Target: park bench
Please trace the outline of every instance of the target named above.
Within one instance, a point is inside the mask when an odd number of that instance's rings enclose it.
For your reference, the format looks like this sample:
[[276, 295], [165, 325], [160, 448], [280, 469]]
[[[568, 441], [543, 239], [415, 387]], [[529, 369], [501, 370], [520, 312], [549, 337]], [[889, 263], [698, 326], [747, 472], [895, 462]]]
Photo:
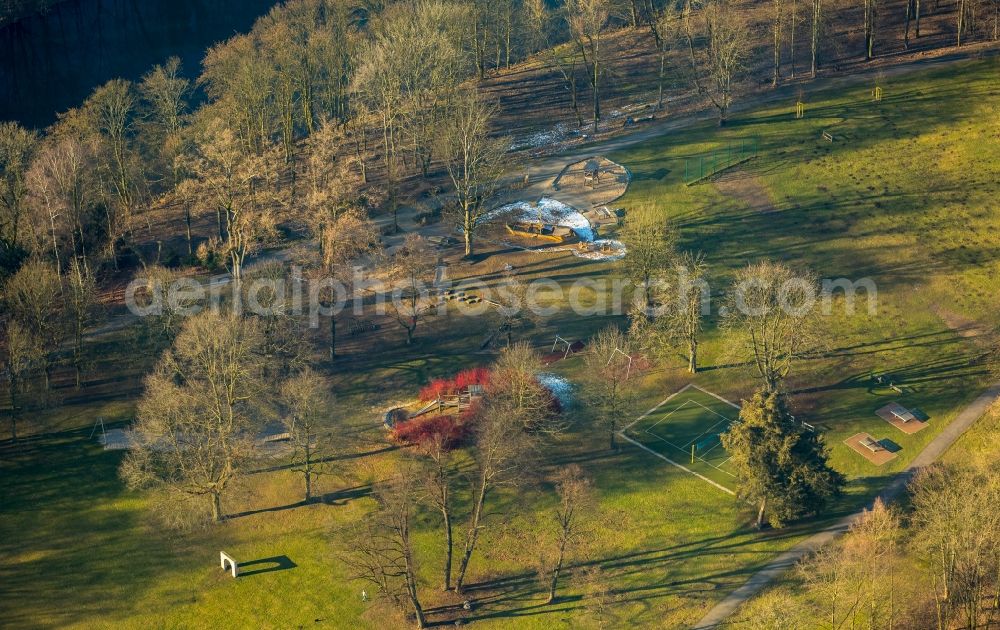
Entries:
[[833, 143], [834, 139], [833, 135], [826, 131], [822, 131], [822, 138], [827, 141]]

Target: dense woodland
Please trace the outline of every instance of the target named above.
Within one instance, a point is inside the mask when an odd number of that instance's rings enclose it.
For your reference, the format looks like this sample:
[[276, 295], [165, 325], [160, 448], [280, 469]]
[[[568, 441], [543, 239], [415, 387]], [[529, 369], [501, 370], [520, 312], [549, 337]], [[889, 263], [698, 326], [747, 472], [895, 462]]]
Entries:
[[[42, 133], [5, 122], [1, 133], [2, 273], [10, 277], [26, 259], [45, 260], [64, 280], [75, 263], [83, 276], [102, 279], [121, 267], [151, 264], [159, 252], [150, 243], [184, 232], [186, 254], [226, 260], [235, 275], [248, 248], [267, 239], [270, 226], [232, 216], [239, 198], [254, 190], [251, 215], [267, 214], [272, 225], [293, 217], [316, 222], [316, 213], [357, 206], [368, 212], [392, 211], [419, 183], [400, 188], [404, 178], [424, 178], [462, 197], [462, 185], [444, 174], [457, 145], [438, 138], [458, 113], [479, 106], [485, 119], [515, 115], [491, 89], [483, 105], [468, 96], [477, 84], [526, 60], [555, 79], [542, 94], [563, 94], [561, 108], [597, 131], [606, 94], [622, 95], [622, 37], [653, 51], [650, 76], [632, 77], [640, 94], [655, 94], [655, 109], [668, 108], [667, 96], [693, 92], [717, 109], [721, 123], [747, 83], [776, 83], [852, 59], [869, 59], [929, 37], [940, 47], [997, 38], [998, 3], [991, 0], [961, 0], [956, 4], [910, 2], [903, 7], [866, 2], [860, 16], [852, 5], [775, 1], [767, 9], [720, 2], [668, 4], [587, 0], [553, 8], [539, 1], [474, 4], [440, 2], [358, 5], [346, 2], [304, 1], [278, 6], [251, 31], [209, 49], [198, 77], [172, 59], [152, 69], [138, 82], [114, 80], [96, 89], [82, 106], [61, 114], [59, 122]], [[197, 215], [216, 213], [216, 234], [191, 233]], [[169, 207], [170, 234], [153, 233], [151, 215]], [[230, 238], [228, 227], [253, 223], [255, 233]], [[214, 184], [213, 176], [231, 173], [226, 191]], [[466, 199], [460, 202], [474, 214], [482, 200]], [[502, 85], [516, 91], [516, 76]]]

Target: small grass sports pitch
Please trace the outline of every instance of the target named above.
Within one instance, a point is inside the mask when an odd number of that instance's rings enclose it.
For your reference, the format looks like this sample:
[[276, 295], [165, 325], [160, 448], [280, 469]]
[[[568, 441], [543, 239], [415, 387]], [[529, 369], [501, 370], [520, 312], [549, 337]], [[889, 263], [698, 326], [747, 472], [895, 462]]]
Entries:
[[735, 472], [729, 462], [729, 457], [719, 438], [739, 416], [739, 406], [692, 384], [672, 395], [622, 430], [622, 436], [632, 443], [673, 465], [700, 478], [723, 491], [733, 493]]

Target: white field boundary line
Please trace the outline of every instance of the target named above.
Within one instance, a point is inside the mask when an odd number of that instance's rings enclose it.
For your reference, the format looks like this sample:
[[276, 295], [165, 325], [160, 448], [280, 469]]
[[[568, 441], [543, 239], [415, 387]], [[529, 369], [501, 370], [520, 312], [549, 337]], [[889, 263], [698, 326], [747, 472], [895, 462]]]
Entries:
[[741, 409], [740, 405], [734, 403], [710, 391], [704, 389], [692, 383], [687, 386], [698, 390], [708, 395], [721, 401], [722, 402], [739, 410]]
[[709, 413], [715, 415], [721, 419], [712, 425], [686, 444], [685, 443], [685, 448], [697, 442], [704, 437], [712, 433], [716, 427], [723, 424], [730, 425], [734, 422], [730, 419], [697, 402], [692, 400], [692, 403], [700, 407]]
[[[664, 415], [658, 420], [656, 422], [645, 429], [643, 431], [658, 438], [666, 440], [657, 434], [652, 432], [654, 428], [668, 420], [668, 418], [688, 405], [693, 403], [695, 401], [687, 400], [682, 403]], [[631, 428], [634, 424], [627, 427], [625, 429]]]
[[[620, 429], [619, 434], [630, 442], [639, 446], [645, 450], [723, 489], [731, 494], [735, 494], [713, 481], [679, 464], [639, 443], [625, 435], [625, 431], [630, 429], [677, 396], [692, 388], [712, 397], [736, 409], [740, 409], [740, 406], [694, 384], [689, 383], [669, 396], [659, 403], [645, 412], [630, 424]], [[647, 428], [644, 432], [682, 453], [687, 453], [686, 448], [679, 447], [661, 436], [651, 431], [654, 427], [665, 421], [668, 417], [688, 404], [692, 403], [721, 418], [730, 424], [734, 421], [694, 400], [688, 400], [669, 412], [666, 416]], [[704, 454], [696, 457], [701, 462], [718, 470], [731, 477], [736, 478], [734, 474], [721, 468], [731, 458], [727, 458], [718, 465], [713, 464], [704, 458]], [[722, 421], [713, 426], [718, 426]], [[704, 435], [708, 432], [704, 432], [700, 435]]]
[[625, 440], [654, 456], [659, 458], [676, 467], [706, 482], [730, 495], [735, 496], [735, 492], [708, 478], [680, 464], [649, 448], [637, 441], [629, 437], [622, 431], [618, 435]]
[[635, 420], [620, 430], [623, 431], [630, 428], [644, 419], [675, 397], [690, 388], [695, 386], [693, 384], [689, 384], [675, 392], [653, 407], [641, 415]]

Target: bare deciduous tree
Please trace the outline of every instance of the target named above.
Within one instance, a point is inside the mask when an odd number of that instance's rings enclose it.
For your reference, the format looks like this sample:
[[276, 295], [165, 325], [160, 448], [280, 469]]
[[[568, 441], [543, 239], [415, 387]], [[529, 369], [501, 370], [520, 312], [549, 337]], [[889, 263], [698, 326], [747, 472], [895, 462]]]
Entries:
[[21, 230], [25, 223], [26, 205], [28, 194], [27, 174], [38, 139], [34, 131], [23, 128], [15, 122], [0, 122], [0, 248], [0, 255], [6, 250], [18, 250], [23, 247]]
[[734, 98], [737, 81], [745, 70], [751, 47], [750, 30], [744, 15], [740, 10], [721, 0], [714, 0], [703, 7], [703, 36], [706, 42], [705, 53], [707, 57], [705, 82], [706, 88], [705, 92], [718, 111], [720, 127], [725, 124]]
[[155, 371], [146, 378], [144, 395], [140, 401], [134, 430], [138, 441], [123, 461], [120, 472], [124, 480], [132, 487], [151, 486], [191, 497], [207, 499], [210, 504], [213, 521], [223, 519], [222, 496], [253, 453], [254, 430], [260, 424], [261, 366], [259, 352], [263, 336], [254, 320], [208, 310], [186, 320], [172, 348], [162, 358]]
[[267, 148], [273, 133], [277, 116], [273, 86], [273, 66], [259, 44], [259, 34], [248, 34], [236, 36], [209, 49], [203, 61], [203, 73], [198, 82], [203, 84], [217, 116], [222, 117], [230, 123], [238, 143], [245, 152], [259, 154]]
[[152, 342], [158, 351], [172, 343], [187, 316], [197, 310], [196, 294], [185, 291], [174, 291], [171, 295], [170, 288], [182, 277], [180, 272], [157, 265], [147, 265], [133, 280], [134, 292], [132, 296], [133, 301], [145, 314], [138, 322], [134, 331], [141, 339]]
[[457, 99], [450, 116], [449, 124], [442, 129], [440, 155], [445, 164], [455, 195], [455, 206], [453, 211], [455, 222], [463, 233], [466, 257], [472, 257], [474, 237], [484, 225], [491, 208], [490, 204], [497, 192], [507, 168], [509, 142], [505, 139], [494, 137], [491, 133], [491, 125], [496, 114], [496, 107], [486, 104], [475, 93]]
[[[27, 176], [32, 203], [39, 211], [38, 218], [45, 226], [40, 229], [48, 233], [56, 273], [62, 274], [62, 252], [59, 244], [64, 235], [69, 240], [71, 257], [82, 256], [86, 270], [87, 251], [84, 222], [95, 196], [95, 183], [92, 176], [94, 154], [93, 146], [70, 136], [50, 138], [38, 149]], [[114, 240], [121, 232], [122, 226], [115, 211], [108, 206], [106, 213], [109, 255], [113, 255]]]
[[389, 308], [397, 322], [406, 332], [406, 344], [412, 344], [417, 327], [421, 319], [432, 312], [437, 307], [437, 298], [428, 287], [430, 276], [435, 267], [437, 256], [433, 248], [425, 239], [414, 233], [406, 236], [404, 244], [391, 256], [386, 258], [386, 272], [392, 284]]
[[579, 104], [579, 90], [578, 73], [580, 61], [580, 56], [576, 51], [565, 46], [557, 45], [549, 45], [540, 52], [540, 56], [548, 67], [554, 68], [562, 78], [570, 97], [570, 105], [574, 113], [578, 126], [582, 127], [584, 123]]
[[491, 336], [488, 340], [498, 344], [502, 336], [506, 336], [506, 343], [508, 347], [512, 346], [515, 331], [533, 324], [538, 320], [535, 312], [529, 307], [528, 294], [529, 288], [528, 284], [520, 280], [515, 271], [513, 269], [504, 272], [493, 296], [496, 316]]
[[376, 510], [365, 518], [364, 524], [350, 538], [350, 553], [345, 560], [353, 569], [356, 578], [367, 581], [376, 587], [380, 596], [387, 598], [394, 606], [401, 609], [405, 606], [411, 610], [418, 628], [426, 627], [426, 617], [419, 597], [418, 568], [411, 539], [411, 530], [414, 520], [417, 501], [417, 490], [412, 472], [405, 467], [394, 472], [388, 480], [376, 486], [374, 493], [377, 505]]
[[453, 490], [456, 475], [453, 450], [453, 445], [449, 443], [449, 437], [441, 432], [436, 432], [418, 446], [425, 461], [422, 472], [426, 495], [430, 504], [441, 513], [442, 519], [443, 544], [445, 551], [443, 566], [442, 590], [450, 591], [454, 548], [453, 526], [455, 502]]
[[[181, 75], [181, 63], [179, 57], [171, 57], [163, 65], [157, 65], [144, 75], [137, 87], [140, 95], [143, 118], [141, 125], [141, 134], [147, 153], [156, 157], [148, 161], [147, 170], [158, 170], [158, 178], [165, 181], [167, 190], [176, 192], [184, 176], [184, 157], [190, 149], [191, 136], [186, 125], [189, 117], [189, 100], [192, 90], [191, 81]], [[188, 254], [193, 254], [192, 232], [192, 202], [182, 196], [181, 203], [183, 208]]]
[[[316, 224], [313, 229], [320, 242], [321, 269], [350, 293], [345, 296], [349, 301], [356, 289], [355, 284], [355, 265], [366, 259], [380, 261], [382, 252], [377, 227], [357, 209], [351, 209], [340, 213], [334, 219], [321, 215], [323, 219]], [[337, 338], [336, 321], [336, 313], [330, 312], [330, 337], [329, 356], [331, 361], [335, 359]], [[322, 289], [327, 292], [326, 299], [332, 310], [336, 298], [331, 285]]]
[[816, 283], [809, 274], [797, 274], [785, 265], [770, 261], [748, 265], [737, 272], [731, 289], [727, 294], [722, 326], [730, 334], [731, 348], [738, 359], [748, 361], [758, 375], [767, 391], [776, 391], [795, 361], [807, 353], [818, 348], [820, 337], [817, 330]]
[[864, 37], [864, 55], [866, 60], [871, 60], [873, 56], [874, 44], [876, 36], [878, 8], [878, 0], [863, 0], [863, 9], [864, 27], [863, 31]]
[[824, 31], [824, 24], [825, 16], [823, 10], [823, 0], [811, 0], [812, 10], [810, 32], [810, 70], [812, 79], [816, 77], [819, 65], [819, 51], [822, 38]]
[[664, 218], [657, 216], [654, 210], [634, 211], [627, 217], [621, 237], [628, 247], [629, 253], [623, 261], [624, 271], [635, 287], [642, 291], [644, 316], [651, 317], [654, 308], [656, 284], [668, 271], [674, 259], [676, 237]]
[[323, 473], [322, 464], [318, 456], [321, 446], [320, 431], [324, 422], [329, 420], [332, 407], [332, 401], [329, 391], [329, 386], [324, 379], [307, 367], [282, 385], [282, 400], [288, 412], [286, 423], [293, 451], [291, 455], [292, 471], [301, 475], [304, 483], [304, 502], [311, 502], [314, 497], [314, 484], [319, 475]]
[[93, 92], [84, 105], [84, 111], [91, 121], [98, 143], [104, 179], [109, 185], [126, 233], [132, 231], [132, 221], [141, 198], [145, 191], [145, 181], [139, 156], [134, 146], [135, 123], [137, 114], [137, 99], [132, 83], [121, 79], [113, 79]]
[[590, 404], [588, 405], [598, 421], [608, 432], [611, 450], [617, 448], [616, 438], [620, 419], [626, 416], [626, 412], [634, 396], [634, 382], [630, 379], [632, 348], [633, 344], [629, 336], [613, 325], [597, 333], [589, 342], [584, 359], [587, 366], [587, 386], [584, 394]]
[[657, 111], [663, 110], [664, 101], [664, 88], [666, 73], [666, 62], [668, 53], [675, 46], [681, 24], [681, 16], [675, 6], [670, 3], [656, 11], [649, 21], [649, 27], [653, 36], [657, 51], [658, 59], [657, 90]]
[[97, 306], [97, 288], [93, 275], [86, 274], [79, 260], [73, 260], [68, 271], [66, 297], [66, 310], [67, 320], [70, 325], [73, 343], [73, 366], [75, 371], [76, 389], [80, 388], [85, 357], [84, 352], [84, 331], [93, 319], [95, 307]]
[[269, 236], [273, 234], [277, 219], [272, 202], [275, 185], [269, 165], [274, 163], [267, 150], [260, 154], [246, 152], [234, 132], [219, 119], [215, 119], [209, 125], [187, 166], [193, 177], [185, 182], [191, 197], [207, 199], [215, 206], [219, 239], [233, 279], [238, 284], [242, 277], [242, 269], [247, 257]]
[[322, 122], [305, 142], [305, 157], [306, 173], [305, 192], [302, 198], [303, 204], [310, 221], [319, 227], [315, 233], [322, 233], [325, 225], [351, 206], [357, 200], [361, 183], [360, 175], [354, 167], [355, 157], [349, 155], [344, 146], [346, 144], [342, 129], [332, 122]]
[[772, 39], [773, 67], [772, 86], [776, 87], [780, 83], [781, 65], [782, 31], [784, 16], [784, 4], [785, 0], [771, 0], [773, 13], [771, 21]]
[[539, 363], [538, 355], [527, 344], [519, 343], [504, 350], [493, 371], [490, 389], [476, 419], [473, 451], [476, 464], [473, 485], [473, 505], [466, 531], [463, 550], [455, 583], [455, 591], [462, 592], [467, 571], [486, 519], [488, 500], [498, 488], [515, 486], [523, 482], [534, 468], [534, 457], [543, 436], [557, 432], [561, 425], [553, 416], [551, 406], [551, 393], [539, 384], [536, 376]]
[[800, 630], [808, 618], [806, 610], [797, 597], [776, 589], [761, 593], [740, 608], [737, 620], [741, 627], [750, 630]]
[[487, 502], [497, 488], [515, 485], [521, 481], [528, 461], [527, 455], [531, 448], [531, 439], [524, 430], [525, 418], [513, 409], [505, 407], [494, 408], [487, 405], [477, 422], [474, 449], [476, 463], [472, 513], [469, 518], [461, 557], [455, 582], [455, 590], [461, 594], [464, 587], [467, 570], [477, 546], [487, 513]]
[[38, 357], [45, 377], [45, 387], [48, 391], [51, 386], [51, 371], [57, 359], [57, 353], [64, 336], [64, 321], [62, 315], [62, 288], [61, 279], [52, 268], [40, 261], [33, 260], [24, 264], [8, 281], [4, 289], [4, 301], [12, 316], [26, 331], [30, 339], [41, 345], [33, 355]]
[[42, 343], [34, 337], [30, 330], [16, 320], [9, 320], [6, 324], [3, 342], [4, 355], [3, 368], [6, 378], [8, 387], [11, 440], [16, 441], [18, 437], [17, 430], [17, 423], [20, 416], [20, 409], [18, 396], [23, 393], [25, 385], [33, 369], [41, 360]]
[[596, 508], [593, 492], [593, 483], [578, 465], [571, 464], [559, 469], [554, 478], [555, 487], [559, 502], [553, 514], [557, 531], [554, 558], [551, 569], [547, 603], [551, 603], [555, 600], [559, 578], [566, 558], [582, 541], [586, 534], [585, 522], [593, 516], [593, 512]]
[[652, 347], [659, 352], [663, 349], [656, 346], [680, 347], [686, 356], [688, 371], [693, 374], [698, 371], [698, 355], [703, 319], [710, 306], [711, 292], [706, 280], [707, 266], [701, 254], [685, 252], [676, 257], [669, 275], [663, 278], [654, 295], [657, 306], [654, 312], [654, 319], [636, 318], [632, 324], [632, 336], [643, 339], [645, 347]]
[[698, 350], [703, 316], [709, 305], [710, 291], [706, 281], [707, 267], [703, 255], [687, 252], [680, 257], [675, 266], [677, 276], [678, 302], [672, 318], [672, 327], [675, 337], [686, 346], [689, 372], [693, 374], [698, 371]]
[[604, 70], [604, 51], [601, 47], [603, 33], [611, 13], [612, 5], [608, 0], [569, 0], [564, 5], [565, 19], [582, 57], [584, 65], [588, 70], [588, 78], [592, 90], [593, 108], [593, 131], [597, 134], [601, 113], [600, 105], [601, 79]]
[[913, 522], [917, 531], [917, 543], [930, 563], [938, 629], [950, 628], [957, 616], [962, 627], [973, 629], [982, 627], [983, 605], [990, 593], [989, 589], [1000, 572], [1000, 512], [995, 507], [1000, 504], [1000, 478], [995, 469], [978, 470], [957, 468], [938, 464], [922, 470], [912, 486]]

